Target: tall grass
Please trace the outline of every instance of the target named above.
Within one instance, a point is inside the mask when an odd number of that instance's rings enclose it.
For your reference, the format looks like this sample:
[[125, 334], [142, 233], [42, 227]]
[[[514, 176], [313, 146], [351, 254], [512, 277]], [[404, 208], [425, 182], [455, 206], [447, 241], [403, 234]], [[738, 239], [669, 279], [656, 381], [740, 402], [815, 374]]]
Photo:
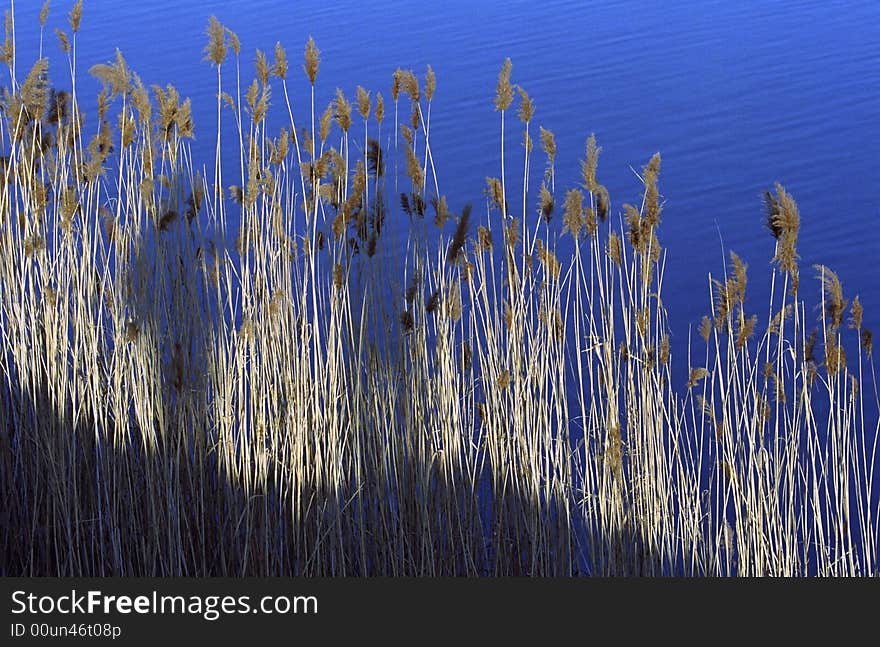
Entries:
[[[877, 391], [870, 334], [857, 298], [848, 303], [835, 272], [821, 265], [802, 277], [823, 284], [822, 324], [814, 333], [799, 287], [797, 203], [780, 185], [765, 195], [768, 226], [777, 243], [769, 303], [759, 312], [747, 298], [747, 267], [737, 255], [707, 283], [710, 312], [685, 349], [672, 346], [663, 298], [665, 254], [658, 235], [662, 211], [659, 153], [644, 165], [633, 203], [615, 209], [598, 176], [599, 146], [592, 135], [586, 142], [581, 186], [556, 193], [554, 133], [539, 128], [547, 165], [532, 196], [534, 106], [505, 61], [495, 97], [501, 143], [516, 96], [525, 154], [501, 148], [499, 178], [487, 178], [486, 198], [477, 208], [441, 194], [431, 150], [430, 118], [436, 78], [398, 69], [393, 78], [394, 123], [389, 141], [383, 98], [359, 87], [354, 108], [340, 89], [322, 115], [314, 102], [321, 57], [310, 39], [303, 59], [312, 105], [293, 105], [286, 83], [294, 77], [283, 48], [257, 56], [254, 82], [243, 87], [240, 43], [234, 33], [212, 18], [205, 56], [218, 75], [215, 159], [206, 173], [193, 158], [191, 104], [173, 86], [146, 88], [121, 55], [89, 70], [102, 86], [96, 118], [85, 119], [77, 101], [75, 46], [82, 8], [77, 2], [59, 39], [68, 66], [51, 66], [73, 90], [51, 88], [46, 58], [17, 78], [11, 14], [2, 55], [11, 72], [0, 121], [3, 181], [0, 185], [0, 311], [4, 384], [0, 397], [0, 570], [4, 575], [877, 575]], [[283, 97], [284, 128], [273, 133], [266, 122], [272, 97]], [[510, 171], [523, 172], [523, 195], [508, 196]], [[235, 68], [235, 85], [226, 91], [222, 71]], [[220, 138], [227, 120], [234, 120], [234, 141]], [[389, 240], [389, 232], [410, 231], [402, 245]], [[237, 160], [241, 171], [230, 179], [223, 166]]]

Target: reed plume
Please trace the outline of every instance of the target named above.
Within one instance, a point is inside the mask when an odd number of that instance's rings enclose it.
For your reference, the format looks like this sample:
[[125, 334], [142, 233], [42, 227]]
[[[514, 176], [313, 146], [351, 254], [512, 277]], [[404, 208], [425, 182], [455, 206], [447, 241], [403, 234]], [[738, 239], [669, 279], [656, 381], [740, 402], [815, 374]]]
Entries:
[[452, 264], [457, 260], [464, 246], [467, 236], [471, 211], [471, 204], [466, 204], [463, 209], [457, 224], [455, 232], [449, 246], [447, 253], [447, 263]]
[[511, 77], [512, 65], [510, 58], [506, 58], [498, 75], [498, 80], [496, 88], [496, 95], [494, 101], [496, 110], [503, 112], [509, 108], [513, 100], [513, 87], [510, 80]]
[[216, 66], [221, 66], [224, 62], [228, 52], [226, 38], [226, 31], [216, 17], [212, 15], [209, 19], [207, 30], [208, 42], [205, 48], [205, 60], [209, 61]]
[[310, 36], [307, 42], [304, 54], [304, 58], [305, 62], [303, 68], [308, 78], [311, 85], [314, 87], [320, 64], [320, 51], [318, 50], [312, 37]]

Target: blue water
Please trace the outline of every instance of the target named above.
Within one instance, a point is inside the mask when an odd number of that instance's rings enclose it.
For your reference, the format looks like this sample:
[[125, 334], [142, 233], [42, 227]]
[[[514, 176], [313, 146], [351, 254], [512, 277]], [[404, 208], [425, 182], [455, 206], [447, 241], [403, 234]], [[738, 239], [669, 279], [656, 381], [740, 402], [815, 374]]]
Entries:
[[[85, 73], [88, 65], [111, 60], [117, 46], [146, 84], [172, 83], [194, 101], [196, 163], [212, 168], [216, 79], [214, 70], [202, 60], [207, 18], [213, 13], [240, 36], [250, 81], [254, 47], [270, 52], [278, 40], [288, 49], [295, 116], [303, 126], [308, 116], [307, 83], [300, 66], [304, 43], [311, 34], [323, 54], [317, 89], [317, 107], [321, 111], [339, 86], [352, 98], [357, 84], [390, 97], [391, 74], [399, 66], [422, 73], [429, 62], [437, 74], [438, 88], [432, 109], [431, 138], [440, 188], [456, 212], [466, 202], [481, 203], [485, 176], [498, 176], [499, 127], [492, 101], [497, 73], [506, 56], [513, 60], [513, 80], [529, 91], [537, 106], [535, 122], [555, 132], [557, 144], [557, 196], [579, 183], [579, 163], [586, 137], [593, 132], [603, 148], [598, 177], [610, 190], [615, 214], [624, 202], [639, 200], [639, 182], [631, 169], [639, 170], [656, 150], [664, 156], [659, 187], [666, 201], [660, 239], [669, 252], [664, 291], [676, 340], [684, 341], [688, 327], [709, 311], [707, 274], [720, 274], [725, 250], [735, 249], [750, 266], [750, 302], [757, 312], [766, 312], [773, 241], [764, 227], [760, 193], [778, 180], [797, 198], [802, 218], [800, 245], [803, 294], [814, 303], [818, 291], [811, 264], [824, 263], [839, 273], [848, 297], [858, 292], [866, 308], [865, 325], [880, 328], [880, 290], [875, 279], [880, 261], [880, 186], [876, 171], [880, 145], [880, 3], [876, 0], [822, 1], [651, 1], [441, 2], [292, 2], [288, 0], [130, 2], [87, 0], [78, 41], [79, 93], [97, 93], [100, 84]], [[37, 54], [39, 0], [15, 3], [20, 75]], [[52, 27], [67, 28], [65, 15], [72, 2], [54, 1], [44, 45], [57, 86], [69, 85]], [[522, 153], [516, 128], [510, 128], [509, 183], [517, 192]], [[537, 154], [531, 176], [540, 176], [544, 160]], [[276, 104], [276, 126], [285, 125], [284, 111]], [[226, 66], [227, 89], [234, 80], [232, 66]], [[535, 218], [533, 199], [526, 217]]]

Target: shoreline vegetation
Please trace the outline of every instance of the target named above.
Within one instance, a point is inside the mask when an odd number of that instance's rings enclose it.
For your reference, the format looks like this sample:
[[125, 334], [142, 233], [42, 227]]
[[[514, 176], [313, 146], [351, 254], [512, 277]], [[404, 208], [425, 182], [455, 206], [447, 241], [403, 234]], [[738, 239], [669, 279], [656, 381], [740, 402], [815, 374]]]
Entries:
[[[747, 299], [748, 269], [737, 255], [707, 282], [712, 308], [684, 349], [671, 346], [664, 301], [659, 153], [646, 162], [635, 202], [615, 207], [598, 171], [601, 149], [592, 135], [586, 140], [580, 187], [556, 187], [554, 135], [536, 122], [533, 100], [513, 80], [509, 58], [499, 72], [494, 103], [499, 119], [499, 167], [477, 207], [442, 195], [431, 153], [430, 120], [437, 78], [397, 69], [388, 96], [359, 87], [351, 102], [340, 89], [327, 108], [315, 104], [321, 53], [309, 38], [300, 71], [279, 43], [270, 55], [257, 50], [251, 81], [236, 34], [211, 17], [205, 56], [217, 78], [215, 159], [202, 174], [189, 149], [194, 130], [190, 101], [172, 86], [146, 88], [118, 51], [115, 61], [87, 68], [102, 87], [95, 115], [83, 115], [77, 100], [84, 70], [75, 56], [83, 3], [78, 1], [50, 44], [47, 3], [40, 15], [40, 59], [16, 78], [14, 15], [7, 11], [2, 58], [10, 71], [0, 118], [0, 307], [3, 383], [0, 400], [0, 574], [33, 576], [456, 575], [877, 576], [880, 500], [875, 487], [879, 404], [871, 338], [858, 297], [849, 300], [831, 268], [800, 268], [796, 249], [800, 218], [795, 200], [779, 183], [765, 193], [766, 224], [776, 243], [769, 303], [754, 305]], [[287, 82], [309, 82], [311, 105], [292, 105]], [[821, 304], [806, 304], [798, 295], [801, 280], [823, 285]], [[398, 254], [385, 243], [386, 228], [409, 229]], [[280, 109], [287, 123], [276, 133], [267, 127], [267, 111]], [[522, 147], [504, 150], [504, 132], [520, 130]], [[221, 170], [231, 156], [241, 169], [231, 178]], [[514, 174], [522, 178], [522, 196], [507, 191]], [[220, 138], [231, 119], [238, 139]], [[44, 51], [59, 46], [51, 71]]]

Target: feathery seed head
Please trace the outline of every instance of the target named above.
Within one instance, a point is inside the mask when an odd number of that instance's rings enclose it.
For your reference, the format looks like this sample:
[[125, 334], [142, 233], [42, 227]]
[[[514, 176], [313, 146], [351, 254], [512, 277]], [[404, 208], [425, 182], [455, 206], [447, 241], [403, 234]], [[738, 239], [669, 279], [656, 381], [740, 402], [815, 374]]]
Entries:
[[842, 371], [846, 369], [847, 362], [845, 353], [843, 347], [839, 344], [836, 333], [832, 331], [827, 335], [825, 345], [825, 366], [830, 377], [834, 377]]
[[647, 165], [643, 168], [643, 178], [645, 185], [645, 219], [648, 226], [654, 228], [660, 223], [659, 217], [662, 210], [659, 203], [659, 194], [657, 182], [659, 174], [661, 157], [659, 153], [655, 153]]
[[860, 339], [862, 346], [866, 353], [869, 357], [872, 353], [873, 347], [873, 339], [872, 332], [866, 328], [861, 329]]
[[[331, 102], [326, 107], [319, 121], [319, 137], [322, 142], [326, 142], [329, 135], [333, 117], [335, 104]], [[309, 146], [307, 150], [311, 150]]]
[[83, 0], [77, 0], [68, 15], [69, 24], [73, 33], [76, 34], [79, 30], [81, 24]]
[[704, 342], [708, 344], [711, 333], [712, 327], [712, 321], [708, 316], [704, 315], [702, 318], [699, 331], [702, 338], [703, 338]]
[[746, 344], [749, 338], [753, 335], [755, 327], [757, 323], [757, 316], [753, 315], [751, 318], [742, 320], [738, 332], [736, 340], [736, 347], [741, 350]]
[[707, 369], [702, 367], [691, 369], [689, 377], [687, 384], [687, 388], [690, 389], [694, 387], [698, 383], [705, 378], [708, 377], [709, 373]]
[[498, 76], [498, 82], [496, 88], [496, 95], [494, 101], [496, 110], [501, 111], [506, 111], [512, 103], [513, 97], [513, 88], [510, 81], [512, 66], [511, 58], [507, 58], [503, 64]]
[[401, 90], [410, 98], [413, 103], [418, 103], [420, 96], [420, 91], [418, 79], [414, 72], [411, 70], [401, 71], [400, 81], [401, 85]]
[[336, 98], [334, 102], [334, 107], [337, 123], [343, 131], [346, 134], [351, 126], [352, 120], [351, 116], [352, 112], [352, 106], [346, 99], [341, 89], [337, 88], [336, 93]]
[[435, 289], [430, 296], [425, 302], [425, 311], [430, 314], [432, 314], [436, 312], [440, 304], [440, 296], [439, 291]]
[[411, 334], [414, 330], [414, 319], [412, 313], [408, 310], [403, 310], [400, 315], [399, 318], [404, 334]]
[[506, 228], [506, 242], [509, 249], [513, 251], [519, 242], [521, 237], [520, 222], [518, 218], [511, 219], [509, 224]]
[[555, 137], [552, 131], [539, 126], [539, 131], [542, 149], [547, 156], [548, 160], [548, 164], [552, 165], [554, 163], [556, 155], [556, 148]]
[[398, 100], [400, 91], [402, 86], [403, 72], [402, 68], [397, 68], [393, 75], [391, 91], [392, 96], [392, 100], [396, 103]]
[[583, 195], [581, 191], [577, 189], [567, 190], [564, 206], [563, 218], [564, 226], [563, 233], [569, 231], [576, 240], [580, 238], [581, 230], [585, 225], [583, 201]]
[[205, 48], [205, 60], [209, 60], [213, 65], [220, 66], [225, 60], [227, 54], [226, 31], [216, 17], [212, 15], [209, 19], [209, 23], [206, 32], [208, 36], [208, 43]]
[[259, 81], [262, 86], [266, 86], [268, 84], [270, 73], [268, 62], [266, 55], [262, 50], [258, 49], [257, 48], [255, 56], [255, 67]]
[[446, 305], [448, 313], [449, 319], [455, 322], [460, 321], [462, 314], [462, 303], [460, 291], [458, 284], [454, 284], [450, 288], [447, 295]]
[[280, 42], [276, 42], [274, 50], [275, 61], [272, 70], [272, 74], [285, 81], [289, 67], [289, 66], [285, 51]]
[[477, 251], [488, 251], [492, 249], [493, 242], [490, 230], [484, 226], [480, 225], [477, 230]]
[[441, 196], [440, 198], [432, 197], [430, 201], [431, 204], [434, 209], [435, 213], [434, 223], [439, 229], [443, 228], [450, 214], [449, 213], [446, 198], [445, 196]]
[[604, 222], [608, 216], [610, 208], [610, 198], [608, 190], [605, 186], [601, 184], [597, 186], [595, 194], [597, 215], [600, 221]]
[[462, 214], [458, 221], [457, 227], [447, 252], [447, 263], [451, 264], [457, 261], [466, 241], [471, 210], [471, 204], [466, 204], [462, 210]]
[[798, 209], [794, 200], [779, 183], [775, 183], [776, 197], [765, 193], [765, 203], [768, 213], [768, 223], [772, 232], [777, 239], [777, 251], [774, 259], [782, 271], [793, 275], [797, 274], [797, 263], [798, 257], [796, 248], [800, 225], [800, 218]]
[[608, 255], [618, 268], [621, 266], [622, 258], [622, 248], [620, 238], [616, 232], [611, 232], [608, 241]]
[[381, 92], [377, 92], [376, 99], [375, 110], [374, 114], [377, 122], [380, 126], [384, 118], [385, 112], [384, 100]]
[[371, 108], [370, 93], [361, 86], [359, 84], [356, 91], [357, 95], [358, 111], [361, 117], [366, 121], [369, 117]]
[[584, 186], [591, 192], [595, 194], [599, 186], [596, 177], [596, 173], [599, 155], [602, 149], [596, 145], [596, 140], [595, 135], [591, 134], [586, 143], [586, 151], [585, 158], [581, 163], [581, 169]]
[[553, 197], [545, 183], [542, 183], [539, 196], [539, 205], [538, 212], [545, 222], [549, 222], [552, 217], [554, 206], [554, 201]]
[[307, 42], [304, 54], [305, 62], [303, 68], [307, 75], [312, 86], [314, 86], [318, 72], [320, 61], [320, 51], [318, 50], [312, 37], [310, 36]]
[[830, 324], [833, 329], [837, 329], [841, 325], [847, 302], [843, 295], [842, 285], [837, 275], [829, 268], [823, 265], [815, 265], [814, 269], [819, 272], [818, 277], [822, 283], [825, 299], [825, 312]]
[[851, 317], [849, 323], [849, 328], [858, 330], [862, 328], [863, 312], [863, 308], [858, 295], [853, 300], [851, 307]]
[[[65, 54], [69, 54], [71, 50], [69, 40], [67, 34], [59, 28], [55, 28], [54, 32], [59, 41], [60, 47]], [[3, 47], [3, 60], [6, 61], [11, 60], [10, 56], [11, 52], [7, 54], [7, 47], [11, 47], [11, 41], [7, 41]]]
[[123, 57], [119, 49], [116, 49], [116, 62], [111, 64], [98, 64], [91, 67], [89, 73], [97, 78], [109, 91], [110, 98], [127, 95], [131, 86], [131, 74]]
[[224, 27], [224, 31], [226, 36], [229, 40], [229, 44], [232, 49], [235, 56], [239, 58], [241, 51], [241, 44], [239, 38], [235, 32], [228, 28]]
[[521, 99], [518, 111], [518, 117], [523, 124], [528, 124], [533, 119], [535, 108], [533, 102], [525, 90], [521, 86], [516, 86]]
[[[38, 120], [44, 112], [49, 94], [48, 67], [48, 59], [42, 58], [35, 62], [21, 86], [19, 94], [25, 113], [25, 120]], [[20, 117], [16, 114], [12, 116], [13, 120], [18, 121]]]
[[421, 164], [415, 154], [411, 147], [406, 147], [406, 158], [407, 174], [416, 190], [421, 190], [424, 185], [425, 177]]
[[432, 67], [428, 64], [425, 79], [425, 96], [428, 102], [432, 101], [436, 88], [436, 77]]
[[504, 202], [503, 187], [500, 179], [491, 177], [486, 177], [486, 188], [484, 191], [488, 198], [492, 207], [503, 210]]

